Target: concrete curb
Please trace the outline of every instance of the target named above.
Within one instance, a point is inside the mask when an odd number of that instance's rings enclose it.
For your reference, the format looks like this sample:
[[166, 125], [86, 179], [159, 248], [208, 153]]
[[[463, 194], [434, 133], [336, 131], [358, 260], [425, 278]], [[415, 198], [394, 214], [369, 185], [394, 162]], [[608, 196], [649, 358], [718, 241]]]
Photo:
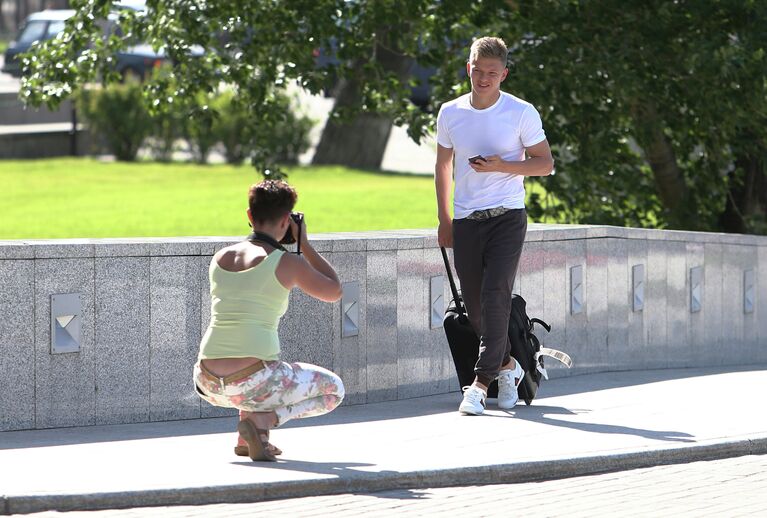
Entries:
[[351, 477], [251, 484], [85, 494], [58, 494], [2, 497], [1, 515], [24, 514], [47, 511], [93, 510], [156, 506], [217, 504], [222, 503], [248, 503], [278, 499], [349, 493], [370, 492], [399, 489], [417, 489], [458, 486], [532, 482], [699, 461], [714, 460], [741, 456], [767, 454], [767, 434], [734, 440], [726, 439], [681, 447], [540, 461], [407, 472], [363, 473]]

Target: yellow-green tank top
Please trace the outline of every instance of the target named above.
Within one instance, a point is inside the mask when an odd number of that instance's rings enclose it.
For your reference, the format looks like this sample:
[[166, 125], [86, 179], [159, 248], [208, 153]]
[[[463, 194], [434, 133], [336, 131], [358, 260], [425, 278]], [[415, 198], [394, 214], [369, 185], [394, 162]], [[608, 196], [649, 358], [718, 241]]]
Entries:
[[199, 359], [254, 357], [264, 360], [275, 360], [279, 358], [280, 346], [278, 334], [279, 321], [288, 308], [289, 290], [282, 286], [276, 277], [275, 271], [284, 252], [276, 249], [254, 267], [238, 272], [233, 272], [222, 269], [213, 257], [209, 269], [211, 304], [211, 321], [201, 341]]

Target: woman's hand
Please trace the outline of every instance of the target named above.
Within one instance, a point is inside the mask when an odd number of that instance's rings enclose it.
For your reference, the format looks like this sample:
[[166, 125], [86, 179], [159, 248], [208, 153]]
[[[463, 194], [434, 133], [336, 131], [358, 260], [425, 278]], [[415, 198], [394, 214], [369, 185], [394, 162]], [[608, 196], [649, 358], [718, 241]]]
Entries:
[[[342, 296], [342, 289], [340, 281], [333, 267], [318, 253], [314, 249], [308, 241], [305, 219], [301, 220], [301, 248], [303, 256], [292, 254], [284, 254], [277, 267], [276, 274], [278, 281], [287, 289], [297, 287], [309, 295], [322, 301], [335, 302]], [[299, 234], [299, 225], [290, 217], [290, 230], [295, 238]]]
[[[301, 218], [301, 227], [300, 232], [301, 242], [301, 246], [308, 244], [308, 235], [306, 225], [306, 221], [305, 216]], [[292, 216], [289, 218], [290, 226], [290, 230], [294, 238], [298, 241], [299, 232], [299, 228], [298, 224], [294, 220]]]

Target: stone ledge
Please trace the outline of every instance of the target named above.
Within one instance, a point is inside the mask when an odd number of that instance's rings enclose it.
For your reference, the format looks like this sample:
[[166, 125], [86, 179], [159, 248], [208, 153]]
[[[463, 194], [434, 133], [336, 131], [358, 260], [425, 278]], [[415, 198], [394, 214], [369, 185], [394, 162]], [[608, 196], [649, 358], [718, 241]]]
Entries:
[[[139, 256], [200, 255], [212, 255], [216, 250], [244, 239], [245, 235], [239, 236], [218, 237], [212, 236], [82, 239], [8, 240], [0, 241], [0, 259], [30, 259]], [[606, 226], [529, 224], [525, 242], [564, 241], [607, 238], [637, 240], [724, 244], [755, 246], [767, 246], [767, 236], [632, 228]], [[338, 233], [310, 233], [313, 246], [320, 252], [372, 251], [437, 248], [436, 229], [416, 229], [412, 230], [378, 231]]]

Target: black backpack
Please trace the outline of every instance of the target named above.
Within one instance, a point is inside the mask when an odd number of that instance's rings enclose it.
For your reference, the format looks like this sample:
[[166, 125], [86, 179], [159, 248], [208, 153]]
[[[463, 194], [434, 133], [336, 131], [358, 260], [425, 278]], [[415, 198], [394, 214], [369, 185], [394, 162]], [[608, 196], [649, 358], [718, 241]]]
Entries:
[[[568, 367], [572, 367], [572, 361], [566, 353], [553, 349], [541, 347], [540, 342], [534, 333], [534, 324], [538, 324], [548, 332], [552, 329], [547, 323], [537, 318], [529, 318], [526, 312], [526, 302], [522, 296], [514, 294], [512, 298], [512, 306], [508, 330], [512, 355], [521, 365], [525, 373], [524, 377], [518, 388], [519, 399], [530, 405], [535, 397], [542, 378], [548, 378], [544, 363], [544, 355], [557, 359]], [[453, 297], [445, 313], [443, 325], [461, 386], [471, 385], [475, 378], [474, 369], [478, 358], [479, 340], [468, 320], [460, 292], [456, 288], [446, 251], [442, 247], [442, 253]], [[497, 397], [497, 382], [493, 381], [488, 388], [488, 397], [492, 398]]]
[[526, 373], [518, 388], [519, 399], [524, 401], [529, 405], [535, 397], [542, 378], [549, 379], [545, 368], [544, 356], [549, 356], [555, 358], [570, 368], [572, 364], [570, 357], [566, 353], [553, 349], [541, 347], [539, 340], [534, 333], [534, 324], [538, 324], [550, 333], [551, 326], [539, 318], [530, 318], [526, 312], [526, 302], [522, 296], [514, 294], [512, 298], [512, 307], [509, 325], [509, 336], [511, 344], [512, 355], [520, 364]]

